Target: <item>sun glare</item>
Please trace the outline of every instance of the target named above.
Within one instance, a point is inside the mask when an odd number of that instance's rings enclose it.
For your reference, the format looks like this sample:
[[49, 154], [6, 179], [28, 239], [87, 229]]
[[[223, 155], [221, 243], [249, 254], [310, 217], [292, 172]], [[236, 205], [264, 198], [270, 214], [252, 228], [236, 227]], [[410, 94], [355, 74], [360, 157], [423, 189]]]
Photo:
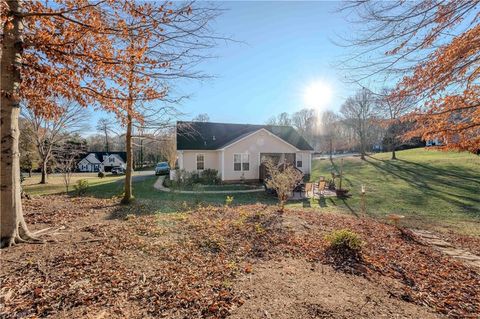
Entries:
[[327, 83], [323, 81], [316, 81], [307, 86], [304, 92], [304, 100], [305, 106], [316, 109], [318, 112], [326, 108], [331, 105], [333, 93], [331, 86]]

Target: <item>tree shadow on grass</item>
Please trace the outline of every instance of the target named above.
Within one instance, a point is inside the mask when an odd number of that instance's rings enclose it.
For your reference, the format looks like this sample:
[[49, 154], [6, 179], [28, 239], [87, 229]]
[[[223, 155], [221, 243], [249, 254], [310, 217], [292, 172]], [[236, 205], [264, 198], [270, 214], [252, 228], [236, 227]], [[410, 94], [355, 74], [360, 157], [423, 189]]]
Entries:
[[[404, 198], [408, 198], [413, 204], [418, 204], [426, 198], [431, 197], [441, 200], [456, 206], [466, 213], [475, 217], [479, 217], [480, 209], [480, 197], [475, 195], [480, 189], [478, 185], [479, 182], [474, 178], [474, 174], [468, 170], [460, 167], [455, 167], [455, 173], [441, 168], [433, 167], [427, 164], [422, 164], [414, 163], [402, 160], [381, 160], [371, 157], [365, 160], [379, 171], [391, 175], [408, 183], [412, 188], [411, 194], [404, 193]], [[419, 191], [422, 196], [417, 196]]]

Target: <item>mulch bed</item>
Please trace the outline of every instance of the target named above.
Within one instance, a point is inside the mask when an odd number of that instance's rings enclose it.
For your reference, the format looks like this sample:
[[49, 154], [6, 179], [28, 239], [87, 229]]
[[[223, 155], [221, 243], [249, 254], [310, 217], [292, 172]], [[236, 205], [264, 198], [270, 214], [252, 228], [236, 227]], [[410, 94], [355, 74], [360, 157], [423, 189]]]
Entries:
[[[159, 317], [180, 318], [204, 317], [221, 318], [227, 317], [231, 310], [244, 302], [232, 287], [232, 283], [240, 274], [255, 271], [255, 263], [261, 260], [288, 256], [323, 263], [335, 263], [337, 259], [328, 254], [324, 235], [331, 230], [347, 228], [357, 232], [365, 243], [362, 249], [361, 262], [356, 259], [338, 269], [365, 276], [381, 283], [386, 276], [399, 282], [402, 291], [392, 291], [392, 296], [416, 303], [430, 306], [440, 313], [453, 317], [475, 317], [480, 315], [480, 274], [473, 269], [420, 244], [408, 233], [373, 220], [298, 210], [287, 211], [283, 216], [275, 212], [275, 207], [260, 205], [239, 206], [234, 208], [216, 207], [203, 207], [183, 214], [147, 215], [137, 216], [117, 214], [128, 218], [112, 220], [105, 219], [114, 210], [122, 210], [112, 200], [79, 199], [52, 196], [25, 203], [27, 223], [73, 223], [99, 241], [77, 242], [71, 239], [43, 245], [22, 245], [2, 251], [0, 317], [96, 317], [108, 309], [107, 317], [155, 318]], [[81, 225], [82, 218], [91, 218], [100, 210], [104, 213], [93, 223]], [[286, 228], [287, 221], [294, 221]], [[131, 214], [136, 208], [129, 208]]]

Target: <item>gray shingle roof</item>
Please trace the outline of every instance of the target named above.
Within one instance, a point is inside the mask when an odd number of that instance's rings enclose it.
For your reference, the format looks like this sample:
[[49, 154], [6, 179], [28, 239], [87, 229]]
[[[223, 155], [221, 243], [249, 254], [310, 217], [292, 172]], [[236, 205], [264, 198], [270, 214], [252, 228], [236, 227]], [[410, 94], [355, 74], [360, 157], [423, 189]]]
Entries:
[[179, 121], [177, 124], [177, 150], [213, 150], [220, 149], [230, 144], [239, 139], [263, 128], [267, 130], [300, 150], [314, 150], [307, 141], [291, 126], [252, 125], [248, 124], [233, 124], [223, 123], [201, 122], [189, 122]]

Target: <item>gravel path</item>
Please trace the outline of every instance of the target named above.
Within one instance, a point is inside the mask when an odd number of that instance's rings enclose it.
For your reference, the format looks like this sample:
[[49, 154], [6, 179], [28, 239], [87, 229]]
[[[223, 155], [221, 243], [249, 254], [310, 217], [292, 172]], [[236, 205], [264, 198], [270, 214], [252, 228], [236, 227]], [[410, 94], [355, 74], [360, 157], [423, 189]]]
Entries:
[[476, 267], [480, 269], [480, 256], [471, 253], [463, 249], [455, 247], [450, 243], [440, 238], [440, 237], [429, 231], [423, 230], [412, 230], [420, 239], [424, 243], [431, 246], [445, 254], [451, 257], [459, 260], [465, 263]]

